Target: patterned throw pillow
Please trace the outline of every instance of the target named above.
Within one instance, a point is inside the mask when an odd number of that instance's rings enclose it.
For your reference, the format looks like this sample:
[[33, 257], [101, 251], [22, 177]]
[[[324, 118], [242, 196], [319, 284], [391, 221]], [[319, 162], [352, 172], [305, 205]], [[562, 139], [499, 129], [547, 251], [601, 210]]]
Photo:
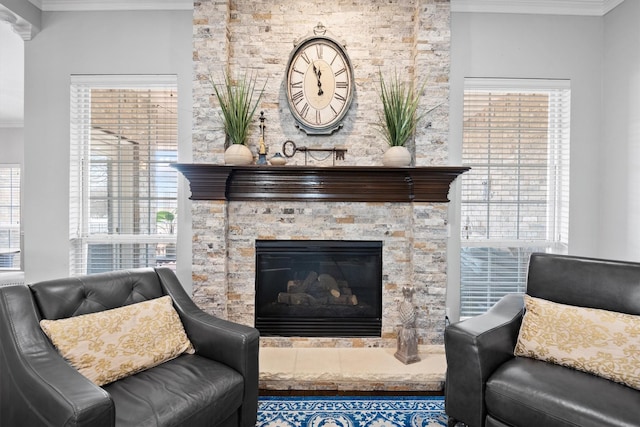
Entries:
[[525, 312], [514, 353], [515, 355], [533, 358], [557, 364], [586, 372], [621, 383], [636, 389], [640, 389], [640, 317], [611, 311], [565, 305], [525, 295]]
[[195, 351], [185, 332], [179, 316], [173, 307], [170, 296], [164, 296], [159, 298], [114, 309], [57, 320], [41, 320], [40, 326], [63, 357], [81, 373], [97, 385], [101, 386], [168, 361], [184, 353], [193, 354]]

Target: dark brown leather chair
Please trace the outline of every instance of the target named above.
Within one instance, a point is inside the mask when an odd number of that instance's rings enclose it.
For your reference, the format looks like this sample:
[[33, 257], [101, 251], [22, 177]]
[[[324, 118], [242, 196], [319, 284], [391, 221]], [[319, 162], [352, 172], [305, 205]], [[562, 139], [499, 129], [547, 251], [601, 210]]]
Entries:
[[[255, 425], [257, 415], [259, 334], [256, 329], [214, 317], [200, 310], [186, 293], [173, 272], [165, 268], [148, 268], [45, 281], [28, 286], [18, 285], [0, 287], [0, 426], [85, 426], [89, 427], [112, 426], [228, 426], [249, 427]], [[188, 336], [196, 350], [196, 354], [184, 354], [170, 361], [99, 388], [83, 376], [61, 357], [38, 325], [41, 319], [58, 319], [105, 310], [160, 297], [170, 295]]]
[[[471, 427], [636, 427], [640, 426], [640, 391], [598, 376], [532, 358], [514, 356], [514, 350], [524, 314], [523, 294], [512, 294], [504, 297], [485, 314], [447, 326], [445, 333], [445, 346], [447, 362], [447, 374], [445, 388], [445, 403], [450, 425], [460, 421]], [[640, 263], [635, 263], [570, 256], [536, 253], [530, 259], [526, 293], [531, 296], [562, 304], [640, 315]]]

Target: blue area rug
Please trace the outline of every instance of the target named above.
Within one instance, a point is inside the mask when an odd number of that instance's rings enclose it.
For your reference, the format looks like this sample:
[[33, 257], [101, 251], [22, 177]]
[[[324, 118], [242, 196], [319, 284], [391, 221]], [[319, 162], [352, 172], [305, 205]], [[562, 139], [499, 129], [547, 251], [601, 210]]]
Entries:
[[424, 427], [447, 426], [447, 418], [444, 412], [444, 398], [428, 396], [368, 397], [353, 397], [349, 396], [327, 397], [310, 396], [298, 397], [270, 397], [264, 396], [259, 398], [257, 427], [397, 427]]

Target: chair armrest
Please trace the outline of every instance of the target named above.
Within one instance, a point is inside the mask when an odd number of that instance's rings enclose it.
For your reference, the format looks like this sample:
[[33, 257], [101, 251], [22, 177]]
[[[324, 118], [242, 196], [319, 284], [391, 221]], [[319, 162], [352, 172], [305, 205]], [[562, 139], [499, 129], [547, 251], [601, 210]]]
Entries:
[[244, 396], [240, 424], [247, 427], [255, 426], [257, 413], [259, 382], [258, 360], [259, 356], [259, 331], [252, 327], [232, 322], [209, 315], [199, 308], [187, 294], [172, 270], [165, 268], [157, 268], [156, 271], [164, 288], [171, 297], [184, 325], [186, 333], [194, 346], [197, 354], [220, 362], [238, 371], [245, 378]]
[[446, 412], [449, 416], [465, 423], [471, 427], [483, 426], [486, 414], [485, 401], [485, 383], [497, 367], [513, 357], [513, 353], [524, 311], [523, 294], [511, 294], [504, 297], [483, 315], [450, 325], [446, 328], [444, 338], [447, 363], [447, 373], [445, 387], [445, 397]]
[[86, 378], [66, 362], [59, 354], [48, 340], [39, 325], [39, 315], [28, 287], [24, 285], [0, 287], [0, 370], [2, 377], [0, 384], [0, 425], [88, 426], [105, 427], [115, 426], [115, 409], [109, 394]]

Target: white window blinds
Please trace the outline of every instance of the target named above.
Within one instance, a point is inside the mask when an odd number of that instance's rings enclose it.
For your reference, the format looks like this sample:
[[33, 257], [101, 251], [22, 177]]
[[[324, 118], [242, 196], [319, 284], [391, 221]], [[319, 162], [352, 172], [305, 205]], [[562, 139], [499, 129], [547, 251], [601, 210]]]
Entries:
[[483, 313], [508, 292], [524, 292], [529, 255], [535, 251], [566, 253], [568, 239], [570, 89], [567, 81], [485, 79], [465, 79], [462, 162], [472, 169], [461, 178], [461, 316], [468, 317]]
[[0, 164], [0, 271], [5, 270], [19, 270], [21, 266], [20, 256], [21, 244], [20, 220], [21, 216], [20, 208], [21, 170], [20, 165], [14, 164]]
[[162, 265], [175, 266], [176, 258], [177, 172], [168, 164], [177, 161], [177, 96], [175, 76], [73, 76], [71, 87], [71, 156], [70, 205], [71, 274], [88, 274], [119, 269]]

